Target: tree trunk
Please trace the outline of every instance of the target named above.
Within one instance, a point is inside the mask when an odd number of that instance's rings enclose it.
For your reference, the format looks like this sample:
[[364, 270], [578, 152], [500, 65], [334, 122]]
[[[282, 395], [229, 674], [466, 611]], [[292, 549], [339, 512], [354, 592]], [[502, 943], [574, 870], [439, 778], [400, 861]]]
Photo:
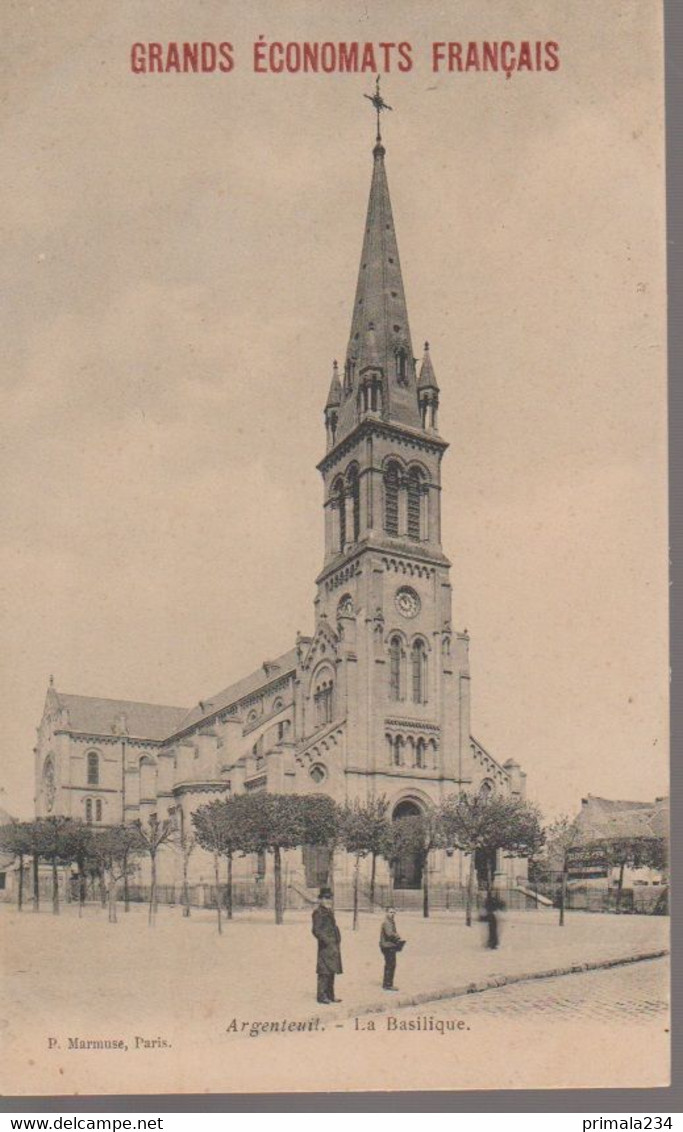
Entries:
[[351, 930], [358, 931], [358, 895], [359, 877], [360, 857], [356, 855], [353, 883], [353, 929]]
[[467, 886], [466, 909], [466, 926], [472, 926], [472, 911], [475, 865], [474, 851], [472, 850], [470, 854], [470, 861]]
[[371, 906], [374, 910], [375, 898], [376, 872], [376, 864], [377, 854], [373, 852], [371, 862], [370, 892], [370, 900]]
[[37, 853], [33, 853], [33, 911], [38, 913], [40, 904], [39, 883], [39, 857]]
[[615, 910], [618, 914], [621, 910], [625, 863], [622, 861], [620, 865], [616, 898]]
[[116, 891], [117, 885], [112, 871], [109, 876], [108, 883], [108, 921], [111, 923], [117, 923], [116, 898]]
[[567, 867], [566, 856], [565, 858], [562, 873], [561, 881], [560, 900], [559, 926], [564, 926], [565, 920], [565, 912], [567, 888]]
[[79, 918], [82, 917], [86, 896], [86, 887], [87, 883], [85, 869], [85, 863], [82, 858], [77, 862], [78, 866], [78, 879], [79, 901]]
[[281, 860], [281, 851], [279, 846], [274, 847], [274, 883], [275, 891], [274, 895], [275, 909], [275, 920], [276, 924], [283, 924], [282, 893]]
[[151, 927], [154, 924], [157, 910], [157, 885], [156, 862], [156, 852], [150, 853], [151, 869], [151, 877], [149, 907], [148, 922]]
[[227, 855], [227, 876], [226, 907], [227, 917], [230, 921], [233, 917], [233, 855], [231, 850]]
[[217, 923], [218, 929], [218, 933], [222, 935], [222, 921], [221, 900], [220, 887], [219, 864], [219, 855], [214, 852], [214, 869], [216, 893]]
[[19, 854], [19, 867], [18, 890], [18, 898], [17, 907], [19, 912], [21, 912], [23, 907], [23, 895], [24, 873], [24, 859], [23, 854]]
[[191, 912], [190, 907], [190, 902], [188, 878], [189, 858], [188, 854], [183, 854], [183, 917], [190, 917]]
[[58, 915], [60, 910], [59, 901], [59, 891], [57, 865], [57, 860], [56, 855], [52, 855], [52, 910], [54, 915]]
[[329, 851], [330, 854], [328, 864], [328, 884], [332, 893], [332, 908], [334, 911], [335, 899], [334, 861], [334, 847], [331, 847]]
[[424, 853], [424, 860], [422, 874], [423, 898], [423, 918], [429, 918], [429, 852]]
[[123, 880], [124, 912], [127, 913], [130, 911], [129, 876], [128, 874], [129, 864], [128, 853], [124, 853], [123, 860], [123, 867], [124, 873]]
[[104, 873], [101, 869], [98, 873], [98, 878], [100, 897], [100, 902], [103, 909], [106, 907], [107, 903], [106, 882], [105, 881]]

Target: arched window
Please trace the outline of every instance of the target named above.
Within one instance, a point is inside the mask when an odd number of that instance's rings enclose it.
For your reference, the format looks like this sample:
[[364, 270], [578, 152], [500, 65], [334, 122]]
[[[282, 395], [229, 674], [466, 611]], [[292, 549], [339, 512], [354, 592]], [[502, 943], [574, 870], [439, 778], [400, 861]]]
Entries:
[[407, 533], [410, 538], [419, 540], [422, 535], [421, 510], [422, 504], [422, 477], [418, 468], [411, 468], [407, 481]]
[[102, 821], [102, 801], [98, 798], [95, 803], [95, 821], [98, 823]]
[[352, 502], [352, 519], [353, 531], [348, 533], [352, 536], [354, 542], [357, 542], [360, 536], [360, 497], [358, 471], [357, 467], [352, 466], [348, 473], [346, 490]]
[[425, 740], [421, 737], [417, 740], [415, 752], [415, 764], [417, 768], [426, 768], [426, 749]]
[[87, 785], [99, 785], [100, 780], [99, 767], [99, 756], [96, 752], [92, 751], [87, 754]]
[[147, 756], [143, 756], [140, 760], [140, 796], [142, 800], [150, 801], [156, 797], [156, 768], [152, 759]]
[[401, 640], [399, 636], [395, 635], [389, 640], [389, 689], [390, 699], [397, 701], [403, 699], [403, 690], [402, 667], [403, 653]]
[[92, 824], [93, 814], [92, 799], [88, 798], [85, 802], [85, 816], [87, 824]]
[[332, 722], [334, 707], [333, 701], [334, 691], [334, 682], [330, 675], [328, 679], [324, 677], [317, 681], [313, 699], [314, 698], [316, 721], [316, 725], [320, 727]]
[[423, 640], [416, 640], [413, 644], [411, 652], [412, 696], [413, 702], [420, 704], [427, 702], [427, 658], [425, 646]]
[[387, 468], [384, 475], [385, 530], [388, 535], [398, 535], [399, 521], [399, 488], [400, 470], [398, 464], [390, 463]]
[[338, 518], [338, 544], [336, 549], [340, 551], [344, 549], [347, 540], [345, 502], [343, 481], [339, 478], [333, 488], [333, 507], [337, 514]]
[[265, 763], [263, 752], [263, 735], [252, 745], [252, 755], [254, 759], [255, 769], [257, 771], [261, 770]]
[[401, 347], [396, 351], [396, 374], [397, 378], [400, 383], [405, 383], [407, 378], [407, 354], [405, 348]]
[[403, 753], [404, 743], [404, 738], [400, 735], [396, 737], [394, 747], [394, 765], [401, 767], [404, 763]]

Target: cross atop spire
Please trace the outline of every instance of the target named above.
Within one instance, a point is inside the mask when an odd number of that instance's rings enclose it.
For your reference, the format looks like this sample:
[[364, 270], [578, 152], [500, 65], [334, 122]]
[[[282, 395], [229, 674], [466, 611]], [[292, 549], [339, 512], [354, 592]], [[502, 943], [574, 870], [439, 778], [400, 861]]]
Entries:
[[394, 109], [385, 102], [380, 93], [380, 76], [378, 73], [376, 80], [375, 91], [373, 95], [366, 94], [363, 96], [372, 103], [377, 115], [377, 126], [376, 143], [378, 147], [382, 145], [380, 116], [382, 111]]

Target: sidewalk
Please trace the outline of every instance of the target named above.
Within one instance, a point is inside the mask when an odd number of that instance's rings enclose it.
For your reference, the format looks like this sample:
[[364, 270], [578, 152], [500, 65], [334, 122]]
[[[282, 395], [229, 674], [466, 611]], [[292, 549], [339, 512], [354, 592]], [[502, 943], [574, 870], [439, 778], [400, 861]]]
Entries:
[[[94, 1004], [111, 1025], [130, 1025], [138, 1015], [157, 1017], [157, 1025], [206, 1025], [207, 1018], [273, 1019], [284, 1014], [299, 1019], [321, 1012], [315, 1001], [316, 948], [307, 912], [290, 912], [282, 926], [274, 925], [271, 912], [240, 913], [217, 934], [214, 912], [201, 911], [184, 920], [179, 909], [160, 908], [156, 927], [148, 929], [145, 909], [137, 905], [127, 916], [120, 909], [118, 925], [107, 924], [105, 912], [89, 907], [80, 922], [73, 906], [58, 917], [2, 908], [5, 973], [12, 975], [5, 1005], [8, 1015], [31, 1008], [46, 1026], [57, 1010], [66, 1027], [81, 1024]], [[476, 922], [468, 929], [460, 913], [439, 912], [427, 920], [408, 912], [396, 918], [399, 930], [408, 942], [398, 961], [396, 981], [402, 993], [390, 995], [381, 990], [382, 958], [378, 945], [380, 914], [362, 914], [359, 931], [352, 932], [350, 913], [339, 914], [344, 972], [336, 982], [342, 1005], [324, 1010], [325, 1017], [341, 1016], [437, 998], [494, 980], [554, 972], [582, 964], [604, 964], [668, 948], [669, 918], [568, 912], [564, 928], [559, 928], [557, 910], [540, 909], [503, 916], [500, 950], [492, 952], [484, 947], [484, 926]]]

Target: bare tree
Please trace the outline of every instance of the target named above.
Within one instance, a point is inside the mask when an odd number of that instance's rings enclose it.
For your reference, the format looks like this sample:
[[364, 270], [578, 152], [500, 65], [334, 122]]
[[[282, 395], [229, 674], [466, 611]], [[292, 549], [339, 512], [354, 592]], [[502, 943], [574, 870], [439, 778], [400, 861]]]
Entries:
[[170, 843], [176, 836], [176, 824], [167, 818], [160, 821], [155, 814], [151, 814], [145, 826], [140, 819], [132, 825], [138, 832], [140, 850], [147, 853], [150, 859], [151, 882], [150, 887], [148, 922], [150, 926], [154, 925], [157, 909], [157, 859], [159, 851], [163, 845]]

